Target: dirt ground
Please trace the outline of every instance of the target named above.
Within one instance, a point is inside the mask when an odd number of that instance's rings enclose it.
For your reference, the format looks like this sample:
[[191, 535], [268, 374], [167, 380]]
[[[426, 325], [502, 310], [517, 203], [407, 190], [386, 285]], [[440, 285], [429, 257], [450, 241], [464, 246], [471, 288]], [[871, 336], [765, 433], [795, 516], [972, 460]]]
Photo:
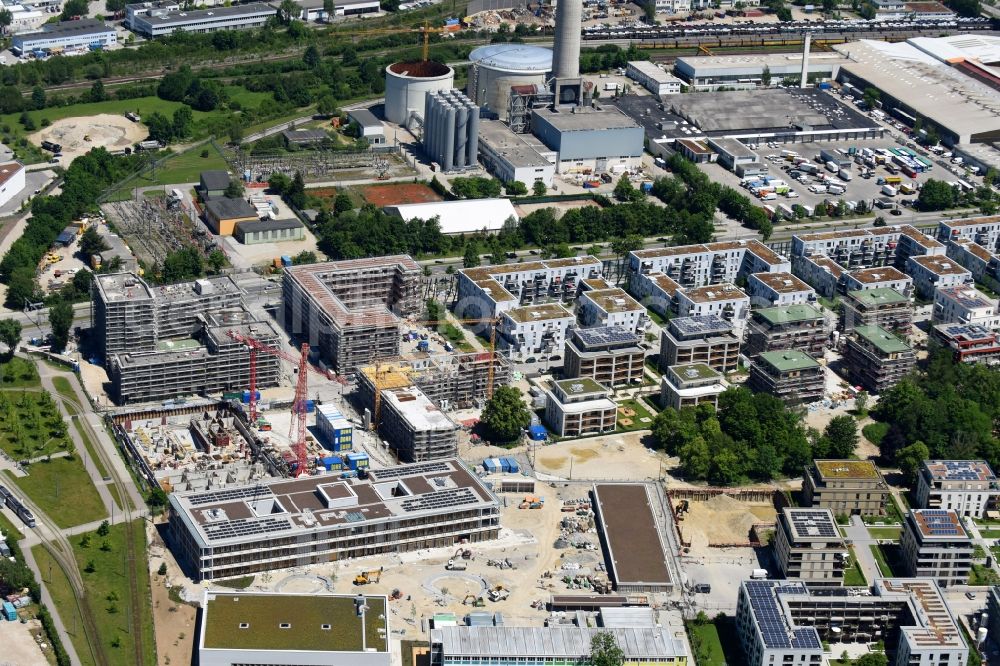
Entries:
[[548, 208], [553, 208], [556, 212], [556, 218], [560, 217], [569, 210], [591, 206], [598, 206], [597, 202], [587, 199], [582, 200], [551, 202], [550, 203], [518, 204], [515, 209], [518, 214], [523, 217], [537, 210]]
[[535, 452], [535, 467], [537, 472], [567, 479], [635, 480], [656, 479], [670, 464], [669, 458], [644, 446], [641, 439], [649, 433], [631, 432], [563, 442], [537, 448]]
[[44, 139], [62, 145], [62, 164], [68, 164], [77, 157], [86, 153], [94, 147], [104, 147], [111, 151], [123, 149], [145, 139], [149, 133], [143, 124], [133, 122], [122, 116], [107, 114], [100, 114], [87, 118], [84, 123], [78, 118], [68, 118], [55, 121], [50, 126], [28, 136], [30, 140], [39, 146]]
[[2, 663], [6, 666], [36, 666], [40, 664], [49, 663], [32, 634], [33, 630], [37, 632], [41, 629], [40, 621], [32, 620], [27, 623], [0, 621], [0, 642], [3, 646]]
[[360, 188], [363, 196], [369, 202], [379, 207], [412, 203], [421, 203], [441, 201], [443, 199], [426, 185], [415, 183], [392, 183], [394, 184], [364, 186]]
[[[151, 544], [149, 558], [154, 624], [157, 653], [160, 664], [186, 665], [192, 663], [192, 656], [197, 609], [189, 604], [176, 602], [170, 599], [168, 585], [177, 580], [183, 580], [175, 561], [165, 548], [156, 530], [147, 523], [148, 535]], [[156, 573], [163, 562], [168, 563], [168, 574], [162, 577]]]
[[773, 506], [761, 504], [757, 505], [745, 503], [725, 495], [719, 495], [707, 501], [701, 502], [690, 502], [688, 511], [680, 525], [684, 538], [690, 541], [692, 551], [702, 551], [711, 544], [734, 543], [748, 540], [749, 531], [754, 524], [764, 522], [775, 522], [776, 512]]

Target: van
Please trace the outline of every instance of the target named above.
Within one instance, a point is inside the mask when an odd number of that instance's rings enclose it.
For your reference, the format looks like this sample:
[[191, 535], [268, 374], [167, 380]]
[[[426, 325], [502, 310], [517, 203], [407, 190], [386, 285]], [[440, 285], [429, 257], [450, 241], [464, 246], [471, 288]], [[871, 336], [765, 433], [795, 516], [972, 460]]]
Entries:
[[881, 191], [885, 196], [892, 197], [896, 196], [897, 192], [896, 188], [888, 184], [886, 184], [881, 186]]
[[762, 201], [769, 201], [777, 199], [777, 194], [772, 191], [768, 191], [760, 197]]
[[848, 182], [852, 180], [852, 175], [850, 171], [846, 169], [841, 169], [838, 174], [839, 178], [844, 181]]
[[847, 191], [843, 186], [834, 184], [829, 186], [827, 191], [831, 194], [838, 195], [843, 194]]

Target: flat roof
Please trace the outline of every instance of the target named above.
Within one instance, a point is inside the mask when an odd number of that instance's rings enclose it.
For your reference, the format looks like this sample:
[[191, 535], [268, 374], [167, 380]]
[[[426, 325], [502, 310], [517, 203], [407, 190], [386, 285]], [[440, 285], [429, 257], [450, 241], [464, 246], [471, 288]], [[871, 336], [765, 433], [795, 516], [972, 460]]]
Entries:
[[503, 312], [503, 316], [507, 317], [517, 323], [527, 323], [535, 321], [569, 318], [573, 319], [573, 314], [563, 306], [557, 303], [546, 303], [513, 308]]
[[998, 301], [991, 299], [974, 287], [968, 286], [957, 286], [953, 287], [943, 287], [935, 290], [935, 298], [940, 296], [944, 299], [950, 300], [969, 310], [985, 308], [996, 308]]
[[694, 303], [705, 303], [745, 299], [748, 299], [747, 295], [738, 287], [731, 283], [723, 283], [721, 284], [711, 285], [681, 290], [680, 295]]
[[949, 323], [934, 326], [934, 329], [940, 337], [944, 338], [949, 342], [963, 343], [976, 342], [987, 344], [998, 344], [997, 337], [995, 333], [983, 326], [979, 325], [970, 324]]
[[570, 660], [574, 663], [582, 663], [590, 658], [593, 638], [598, 634], [607, 633], [613, 635], [625, 658], [631, 660], [672, 660], [677, 657], [688, 657], [684, 641], [672, 637], [668, 629], [653, 627], [583, 627], [558, 625], [545, 627], [478, 627], [456, 626], [432, 629], [430, 635], [431, 646], [440, 646], [442, 653], [450, 657], [495, 658], [499, 655], [511, 659], [549, 658]]
[[668, 367], [668, 371], [681, 380], [718, 379], [722, 378], [723, 374], [704, 363], [694, 363], [680, 364]]
[[593, 494], [598, 510], [598, 525], [605, 538], [610, 569], [616, 586], [641, 584], [668, 585], [671, 581], [659, 530], [651, 509], [647, 487], [643, 484], [598, 484], [593, 487]]
[[726, 334], [735, 338], [733, 334], [733, 325], [718, 315], [707, 315], [684, 317], [676, 317], [669, 320], [668, 329], [684, 337]]
[[911, 281], [910, 277], [893, 267], [889, 266], [873, 267], [854, 270], [848, 273], [849, 277], [863, 284], [871, 284], [890, 281]]
[[968, 239], [962, 238], [957, 239], [953, 239], [949, 242], [966, 251], [984, 262], [989, 262], [996, 256], [984, 247]]
[[838, 460], [829, 459], [825, 460], [815, 460], [814, 464], [822, 478], [843, 480], [847, 479], [874, 480], [880, 478], [880, 472], [874, 463], [869, 460], [852, 460], [848, 459]]
[[228, 7], [222, 6], [217, 6], [210, 9], [198, 10], [187, 10], [175, 12], [171, 12], [156, 16], [138, 16], [134, 19], [138, 22], [145, 22], [152, 26], [185, 25], [219, 21], [234, 17], [269, 14], [277, 14], [277, 9], [266, 4], [258, 2], [242, 5], [236, 5]]
[[114, 274], [99, 274], [94, 278], [97, 289], [103, 300], [108, 303], [122, 301], [134, 301], [140, 299], [152, 299], [154, 294], [144, 280], [131, 273], [116, 273]]
[[574, 333], [574, 338], [579, 340], [585, 347], [603, 347], [607, 346], [620, 347], [638, 347], [641, 339], [639, 335], [621, 326], [615, 325], [613, 326], [603, 326], [591, 328], [577, 329]]
[[258, 211], [245, 200], [241, 198], [218, 197], [212, 199], [205, 203], [205, 210], [216, 218], [221, 220], [228, 219], [253, 218], [259, 218]]
[[610, 313], [629, 312], [638, 310], [645, 311], [645, 308], [637, 301], [620, 288], [612, 288], [608, 289], [592, 290], [583, 292], [579, 298], [591, 301], [605, 312]]
[[898, 291], [894, 289], [886, 287], [878, 287], [878, 288], [848, 291], [847, 296], [857, 301], [862, 305], [868, 307], [875, 307], [883, 305], [893, 305], [903, 303], [909, 303], [909, 299]]
[[16, 174], [24, 169], [24, 165], [19, 162], [15, 161], [13, 162], [0, 164], [0, 185], [4, 184], [12, 178]]
[[884, 354], [897, 353], [908, 351], [912, 349], [897, 337], [879, 326], [860, 326], [853, 329], [856, 335], [866, 340]]
[[1000, 215], [994, 216], [982, 216], [970, 218], [965, 218], [946, 220], [941, 220], [938, 224], [948, 228], [971, 227], [986, 227], [996, 225], [1000, 225]]
[[110, 33], [115, 34], [115, 28], [107, 25], [102, 21], [89, 18], [83, 18], [75, 21], [65, 21], [43, 25], [40, 31], [21, 33], [13, 36], [13, 41], [29, 41], [39, 39], [55, 38], [78, 35], [83, 36]]
[[426, 221], [437, 218], [441, 233], [448, 234], [471, 233], [481, 231], [499, 231], [510, 218], [516, 221], [520, 219], [510, 199], [502, 198], [488, 198], [401, 204], [386, 206], [385, 210], [407, 221], [415, 219]]
[[814, 508], [784, 507], [782, 510], [784, 518], [794, 541], [843, 541], [832, 510], [828, 508]]
[[757, 318], [762, 319], [773, 325], [811, 321], [824, 318], [822, 312], [814, 306], [809, 304], [795, 304], [797, 305], [772, 307], [753, 310], [753, 315]]
[[680, 79], [674, 76], [651, 61], [628, 61], [627, 66], [631, 67], [648, 77], [654, 80], [658, 83], [683, 83]]
[[694, 254], [711, 254], [743, 250], [752, 254], [765, 263], [772, 265], [787, 262], [787, 259], [777, 253], [758, 240], [739, 240], [737, 241], [723, 241], [710, 243], [647, 249], [634, 251], [630, 253], [640, 259], [679, 256]]
[[845, 269], [835, 261], [826, 255], [813, 255], [802, 258], [826, 270], [834, 277], [838, 279], [845, 273]]
[[357, 109], [348, 111], [349, 118], [364, 128], [374, 128], [379, 129], [383, 128], [383, 123], [368, 109]]
[[[233, 650], [305, 650], [317, 652], [388, 652], [388, 626], [387, 597], [377, 595], [337, 595], [320, 593], [298, 594], [240, 591], [207, 590], [204, 597], [201, 644], [204, 649]], [[367, 608], [364, 614], [364, 623], [357, 612], [355, 603], [359, 596]]]
[[382, 399], [394, 407], [397, 412], [417, 431], [434, 431], [457, 430], [458, 426], [442, 411], [418, 388], [414, 386], [386, 390], [382, 392]]
[[780, 350], [778, 351], [763, 352], [758, 355], [760, 360], [770, 365], [780, 372], [786, 372], [816, 368], [821, 365], [809, 355], [799, 350]]
[[787, 610], [787, 606], [779, 600], [779, 594], [809, 595], [809, 591], [804, 583], [796, 581], [756, 580], [744, 580], [741, 584], [746, 591], [754, 623], [759, 631], [765, 647], [769, 649], [788, 649], [822, 651], [822, 645], [817, 631], [814, 626], [796, 626]]
[[253, 233], [265, 231], [277, 230], [296, 229], [304, 226], [298, 219], [281, 219], [275, 220], [267, 219], [265, 220], [249, 221], [239, 222], [238, 229], [244, 233]]
[[609, 390], [593, 379], [588, 377], [579, 377], [555, 381], [554, 385], [558, 387], [568, 396], [597, 393], [607, 393]]
[[995, 481], [996, 477], [988, 463], [983, 460], [928, 460], [923, 462], [923, 466], [934, 480], [991, 481]]
[[905, 236], [909, 238], [919, 245], [925, 248], [944, 248], [943, 244], [921, 232], [910, 225], [903, 225], [899, 227], [900, 235]]
[[[795, 71], [800, 71], [802, 58], [801, 53], [771, 53], [769, 54], [750, 54], [711, 56], [679, 56], [676, 60], [676, 65], [693, 70], [696, 77], [708, 76], [717, 71], [737, 70], [756, 71], [766, 67], [778, 71], [789, 68]], [[811, 72], [821, 68], [834, 68], [850, 61], [839, 54], [821, 53], [812, 52], [809, 56], [809, 66]]]
[[709, 138], [708, 143], [716, 152], [720, 153], [724, 152], [736, 158], [756, 158], [757, 154], [740, 141], [732, 138], [719, 137], [717, 138]]
[[924, 539], [940, 540], [968, 540], [969, 536], [964, 527], [961, 518], [956, 511], [949, 509], [912, 509], [909, 514], [912, 523]]
[[655, 286], [664, 291], [668, 295], [673, 296], [677, 290], [681, 288], [681, 285], [673, 279], [665, 274], [660, 272], [656, 272], [645, 275]]
[[916, 256], [909, 259], [913, 261], [930, 272], [939, 275], [957, 275], [970, 273], [970, 271], [951, 259], [945, 256]]
[[810, 292], [814, 291], [809, 285], [799, 278], [788, 272], [763, 272], [750, 275], [750, 279], [759, 281], [780, 294], [786, 294], [806, 291]]
[[[313, 532], [317, 529], [353, 526], [362, 529], [367, 525], [402, 519], [416, 519], [496, 506], [497, 500], [478, 478], [458, 458], [369, 470], [368, 479], [343, 479], [333, 475], [320, 475], [290, 479], [264, 480], [246, 485], [230, 485], [225, 488], [172, 493], [169, 498], [173, 511], [185, 523], [191, 536], [200, 547], [216, 547], [245, 543], [268, 538], [296, 538]], [[395, 492], [387, 492], [383, 482], [392, 481]]]
[[516, 167], [534, 168], [551, 166], [550, 162], [530, 143], [526, 141], [519, 135], [513, 132], [505, 125], [499, 121], [491, 120], [480, 120], [479, 129], [479, 140], [484, 143], [494, 152], [501, 156]]
[[294, 142], [303, 142], [322, 141], [330, 138], [330, 136], [326, 131], [319, 129], [291, 129], [282, 131], [282, 135], [286, 140]]
[[534, 109], [533, 114], [560, 132], [579, 131], [589, 131], [640, 128], [637, 123], [614, 106], [604, 106], [599, 109], [590, 109], [575, 113], [568, 110], [554, 110], [550, 108]]

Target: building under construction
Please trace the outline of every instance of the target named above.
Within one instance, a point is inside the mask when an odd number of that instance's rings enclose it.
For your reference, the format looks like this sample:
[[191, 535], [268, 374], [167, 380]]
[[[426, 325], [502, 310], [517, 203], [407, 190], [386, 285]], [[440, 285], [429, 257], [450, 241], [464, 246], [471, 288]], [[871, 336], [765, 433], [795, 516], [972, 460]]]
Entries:
[[418, 387], [411, 387], [383, 390], [380, 398], [379, 433], [387, 441], [400, 462], [421, 462], [458, 456], [458, 426], [426, 397]]
[[420, 305], [420, 285], [421, 267], [408, 255], [392, 256], [295, 266], [286, 269], [283, 285], [285, 325], [290, 333], [306, 341], [319, 350], [320, 359], [339, 373], [350, 372], [377, 359], [394, 357], [399, 354], [400, 318], [418, 312]]

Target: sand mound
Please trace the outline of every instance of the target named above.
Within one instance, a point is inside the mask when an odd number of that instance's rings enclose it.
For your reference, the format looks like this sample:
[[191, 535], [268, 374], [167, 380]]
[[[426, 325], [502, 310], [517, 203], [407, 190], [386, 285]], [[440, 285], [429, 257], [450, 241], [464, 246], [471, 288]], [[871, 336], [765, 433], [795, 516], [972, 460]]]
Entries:
[[771, 506], [757, 505], [749, 505], [726, 495], [718, 495], [705, 502], [691, 502], [689, 511], [681, 524], [681, 528], [686, 538], [691, 540], [693, 545], [702, 545], [743, 542], [748, 540], [750, 530], [754, 524], [762, 522], [773, 522], [776, 518], [775, 510]]
[[60, 144], [62, 148], [62, 165], [67, 165], [75, 158], [88, 152], [94, 147], [104, 147], [110, 151], [123, 149], [145, 139], [149, 133], [143, 124], [133, 122], [122, 116], [107, 114], [100, 114], [89, 118], [68, 118], [55, 121], [49, 126], [29, 136], [29, 140], [38, 145], [45, 140]]

